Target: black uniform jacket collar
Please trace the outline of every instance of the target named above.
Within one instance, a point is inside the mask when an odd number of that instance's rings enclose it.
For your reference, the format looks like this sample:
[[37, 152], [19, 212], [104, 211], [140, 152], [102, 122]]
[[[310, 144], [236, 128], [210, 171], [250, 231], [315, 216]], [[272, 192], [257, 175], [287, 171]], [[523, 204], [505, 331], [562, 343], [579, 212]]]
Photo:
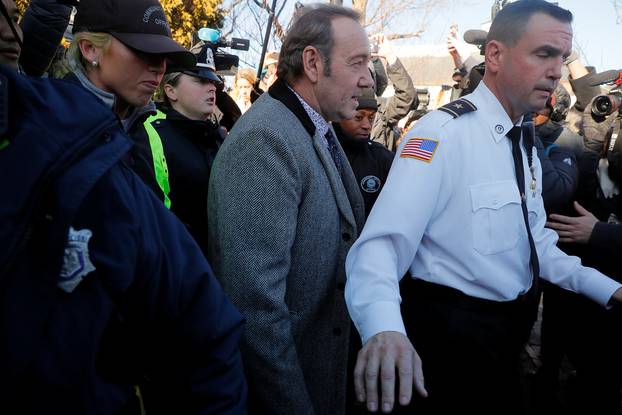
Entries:
[[193, 120], [188, 118], [182, 114], [171, 108], [165, 108], [166, 116], [166, 120], [185, 136], [192, 141], [196, 141], [201, 144], [206, 145], [210, 144], [211, 139], [205, 139], [208, 137], [213, 139], [218, 142], [222, 141], [216, 124], [209, 120]]
[[365, 149], [368, 145], [368, 140], [358, 139], [351, 136], [341, 129], [340, 125], [333, 121], [332, 125], [337, 135], [337, 137], [344, 150], [361, 151]]
[[271, 97], [283, 103], [299, 120], [310, 136], [314, 136], [316, 128], [311, 119], [300, 102], [300, 101], [284, 80], [279, 79], [269, 88], [268, 92]]

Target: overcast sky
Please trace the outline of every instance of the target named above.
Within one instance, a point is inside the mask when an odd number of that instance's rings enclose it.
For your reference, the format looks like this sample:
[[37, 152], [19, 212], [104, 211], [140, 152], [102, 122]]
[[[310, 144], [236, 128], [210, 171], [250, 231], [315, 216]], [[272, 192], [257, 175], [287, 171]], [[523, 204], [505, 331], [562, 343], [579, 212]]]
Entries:
[[[585, 56], [586, 64], [594, 66], [598, 72], [613, 69], [622, 69], [622, 23], [616, 24], [617, 16], [611, 0], [558, 0], [560, 6], [570, 10], [574, 16], [573, 28], [574, 32], [574, 42], [582, 51]], [[490, 8], [493, 2], [489, 0], [455, 0], [450, 2], [449, 9], [437, 14], [429, 23], [422, 39], [415, 41], [419, 44], [434, 43], [444, 43], [451, 23], [456, 23], [461, 34], [467, 29], [479, 29], [482, 24], [490, 19]]]

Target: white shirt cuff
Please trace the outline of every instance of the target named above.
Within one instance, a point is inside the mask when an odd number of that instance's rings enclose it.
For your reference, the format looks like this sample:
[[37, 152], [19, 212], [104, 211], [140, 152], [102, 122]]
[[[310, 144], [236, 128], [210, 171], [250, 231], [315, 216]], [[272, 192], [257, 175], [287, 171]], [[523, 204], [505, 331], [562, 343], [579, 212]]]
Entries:
[[363, 345], [372, 337], [380, 332], [389, 331], [395, 331], [406, 335], [405, 327], [401, 315], [400, 307], [399, 303], [389, 301], [375, 302], [368, 305], [362, 311], [355, 322], [361, 336]]
[[603, 275], [593, 269], [585, 268], [590, 271], [588, 275], [583, 276], [583, 281], [581, 293], [596, 302], [606, 307], [608, 306], [612, 296], [616, 290], [618, 290], [622, 285], [609, 277], [603, 277]]

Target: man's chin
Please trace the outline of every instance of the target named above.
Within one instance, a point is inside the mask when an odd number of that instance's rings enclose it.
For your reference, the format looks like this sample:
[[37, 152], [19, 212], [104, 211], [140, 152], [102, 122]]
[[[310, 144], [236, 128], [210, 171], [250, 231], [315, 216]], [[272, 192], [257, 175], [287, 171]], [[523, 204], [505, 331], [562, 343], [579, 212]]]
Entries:
[[339, 113], [338, 112], [339, 119], [337, 120], [333, 120], [336, 121], [349, 120], [354, 118], [356, 114], [356, 108], [357, 107], [353, 108], [349, 111], [345, 109], [341, 109]]

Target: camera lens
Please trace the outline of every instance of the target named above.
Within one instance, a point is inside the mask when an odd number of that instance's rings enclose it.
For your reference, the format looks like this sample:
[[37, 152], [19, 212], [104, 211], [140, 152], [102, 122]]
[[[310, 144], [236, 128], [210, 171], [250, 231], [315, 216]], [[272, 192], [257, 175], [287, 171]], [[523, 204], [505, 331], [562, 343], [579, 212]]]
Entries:
[[594, 100], [593, 105], [593, 114], [601, 116], [609, 115], [611, 110], [612, 104], [608, 96], [604, 94], [603, 96], [599, 96]]
[[615, 112], [622, 104], [622, 95], [616, 94], [610, 94], [608, 95], [600, 95], [594, 98], [592, 105], [592, 113], [596, 116], [607, 116]]

